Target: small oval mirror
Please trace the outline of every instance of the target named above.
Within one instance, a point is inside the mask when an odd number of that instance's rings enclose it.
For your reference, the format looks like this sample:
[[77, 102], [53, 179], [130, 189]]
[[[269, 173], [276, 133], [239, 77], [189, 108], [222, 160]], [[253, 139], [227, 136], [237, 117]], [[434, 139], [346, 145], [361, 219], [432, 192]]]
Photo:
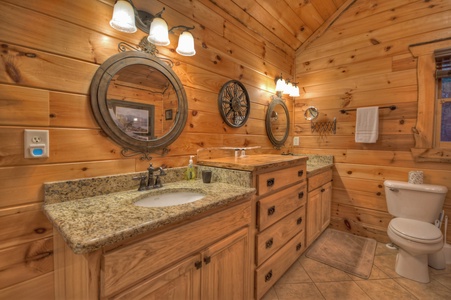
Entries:
[[319, 113], [316, 107], [312, 106], [310, 106], [305, 110], [304, 115], [305, 119], [309, 121], [313, 121], [314, 120], [318, 117]]
[[279, 97], [274, 97], [270, 104], [266, 116], [266, 129], [268, 137], [273, 145], [277, 148], [280, 148], [284, 144], [288, 137], [290, 125], [289, 117], [289, 113], [286, 105]]

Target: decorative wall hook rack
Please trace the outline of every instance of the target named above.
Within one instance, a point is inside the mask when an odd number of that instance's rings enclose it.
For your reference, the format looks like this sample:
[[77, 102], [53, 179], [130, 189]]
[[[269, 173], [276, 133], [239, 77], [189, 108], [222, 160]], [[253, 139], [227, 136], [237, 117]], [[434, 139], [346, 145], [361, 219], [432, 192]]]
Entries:
[[317, 132], [321, 135], [322, 134], [324, 134], [328, 132], [333, 132], [331, 133], [336, 134], [336, 119], [335, 117], [332, 121], [328, 121], [318, 122], [311, 121], [311, 131], [312, 133]]

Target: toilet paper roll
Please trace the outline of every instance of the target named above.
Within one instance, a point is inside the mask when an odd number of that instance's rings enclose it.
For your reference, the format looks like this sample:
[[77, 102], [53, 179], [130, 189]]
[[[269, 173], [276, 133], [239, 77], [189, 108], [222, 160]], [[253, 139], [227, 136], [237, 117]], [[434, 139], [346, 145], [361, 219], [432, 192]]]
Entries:
[[409, 174], [408, 182], [414, 184], [423, 184], [423, 171], [410, 171]]

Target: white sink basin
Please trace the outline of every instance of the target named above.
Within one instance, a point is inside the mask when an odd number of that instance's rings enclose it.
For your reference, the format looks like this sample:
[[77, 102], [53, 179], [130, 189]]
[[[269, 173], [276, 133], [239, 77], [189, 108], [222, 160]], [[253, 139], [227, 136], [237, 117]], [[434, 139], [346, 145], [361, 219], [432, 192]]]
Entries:
[[179, 205], [188, 203], [196, 201], [201, 199], [207, 195], [198, 192], [186, 191], [178, 191], [174, 192], [168, 192], [163, 194], [151, 195], [139, 200], [133, 204], [137, 206], [148, 207], [163, 207]]

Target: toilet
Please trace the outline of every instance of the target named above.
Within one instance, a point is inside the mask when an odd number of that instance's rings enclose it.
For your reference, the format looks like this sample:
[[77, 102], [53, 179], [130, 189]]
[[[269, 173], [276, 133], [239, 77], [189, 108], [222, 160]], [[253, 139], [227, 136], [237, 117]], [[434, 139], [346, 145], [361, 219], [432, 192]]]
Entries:
[[389, 238], [399, 249], [394, 270], [403, 277], [423, 283], [429, 283], [428, 255], [433, 255], [442, 249], [443, 245], [443, 237], [439, 228], [433, 225], [438, 218], [443, 206], [447, 191], [447, 188], [443, 186], [426, 184], [414, 184], [406, 182], [388, 180], [384, 181], [386, 199], [389, 213], [395, 217], [390, 222], [387, 231]]

